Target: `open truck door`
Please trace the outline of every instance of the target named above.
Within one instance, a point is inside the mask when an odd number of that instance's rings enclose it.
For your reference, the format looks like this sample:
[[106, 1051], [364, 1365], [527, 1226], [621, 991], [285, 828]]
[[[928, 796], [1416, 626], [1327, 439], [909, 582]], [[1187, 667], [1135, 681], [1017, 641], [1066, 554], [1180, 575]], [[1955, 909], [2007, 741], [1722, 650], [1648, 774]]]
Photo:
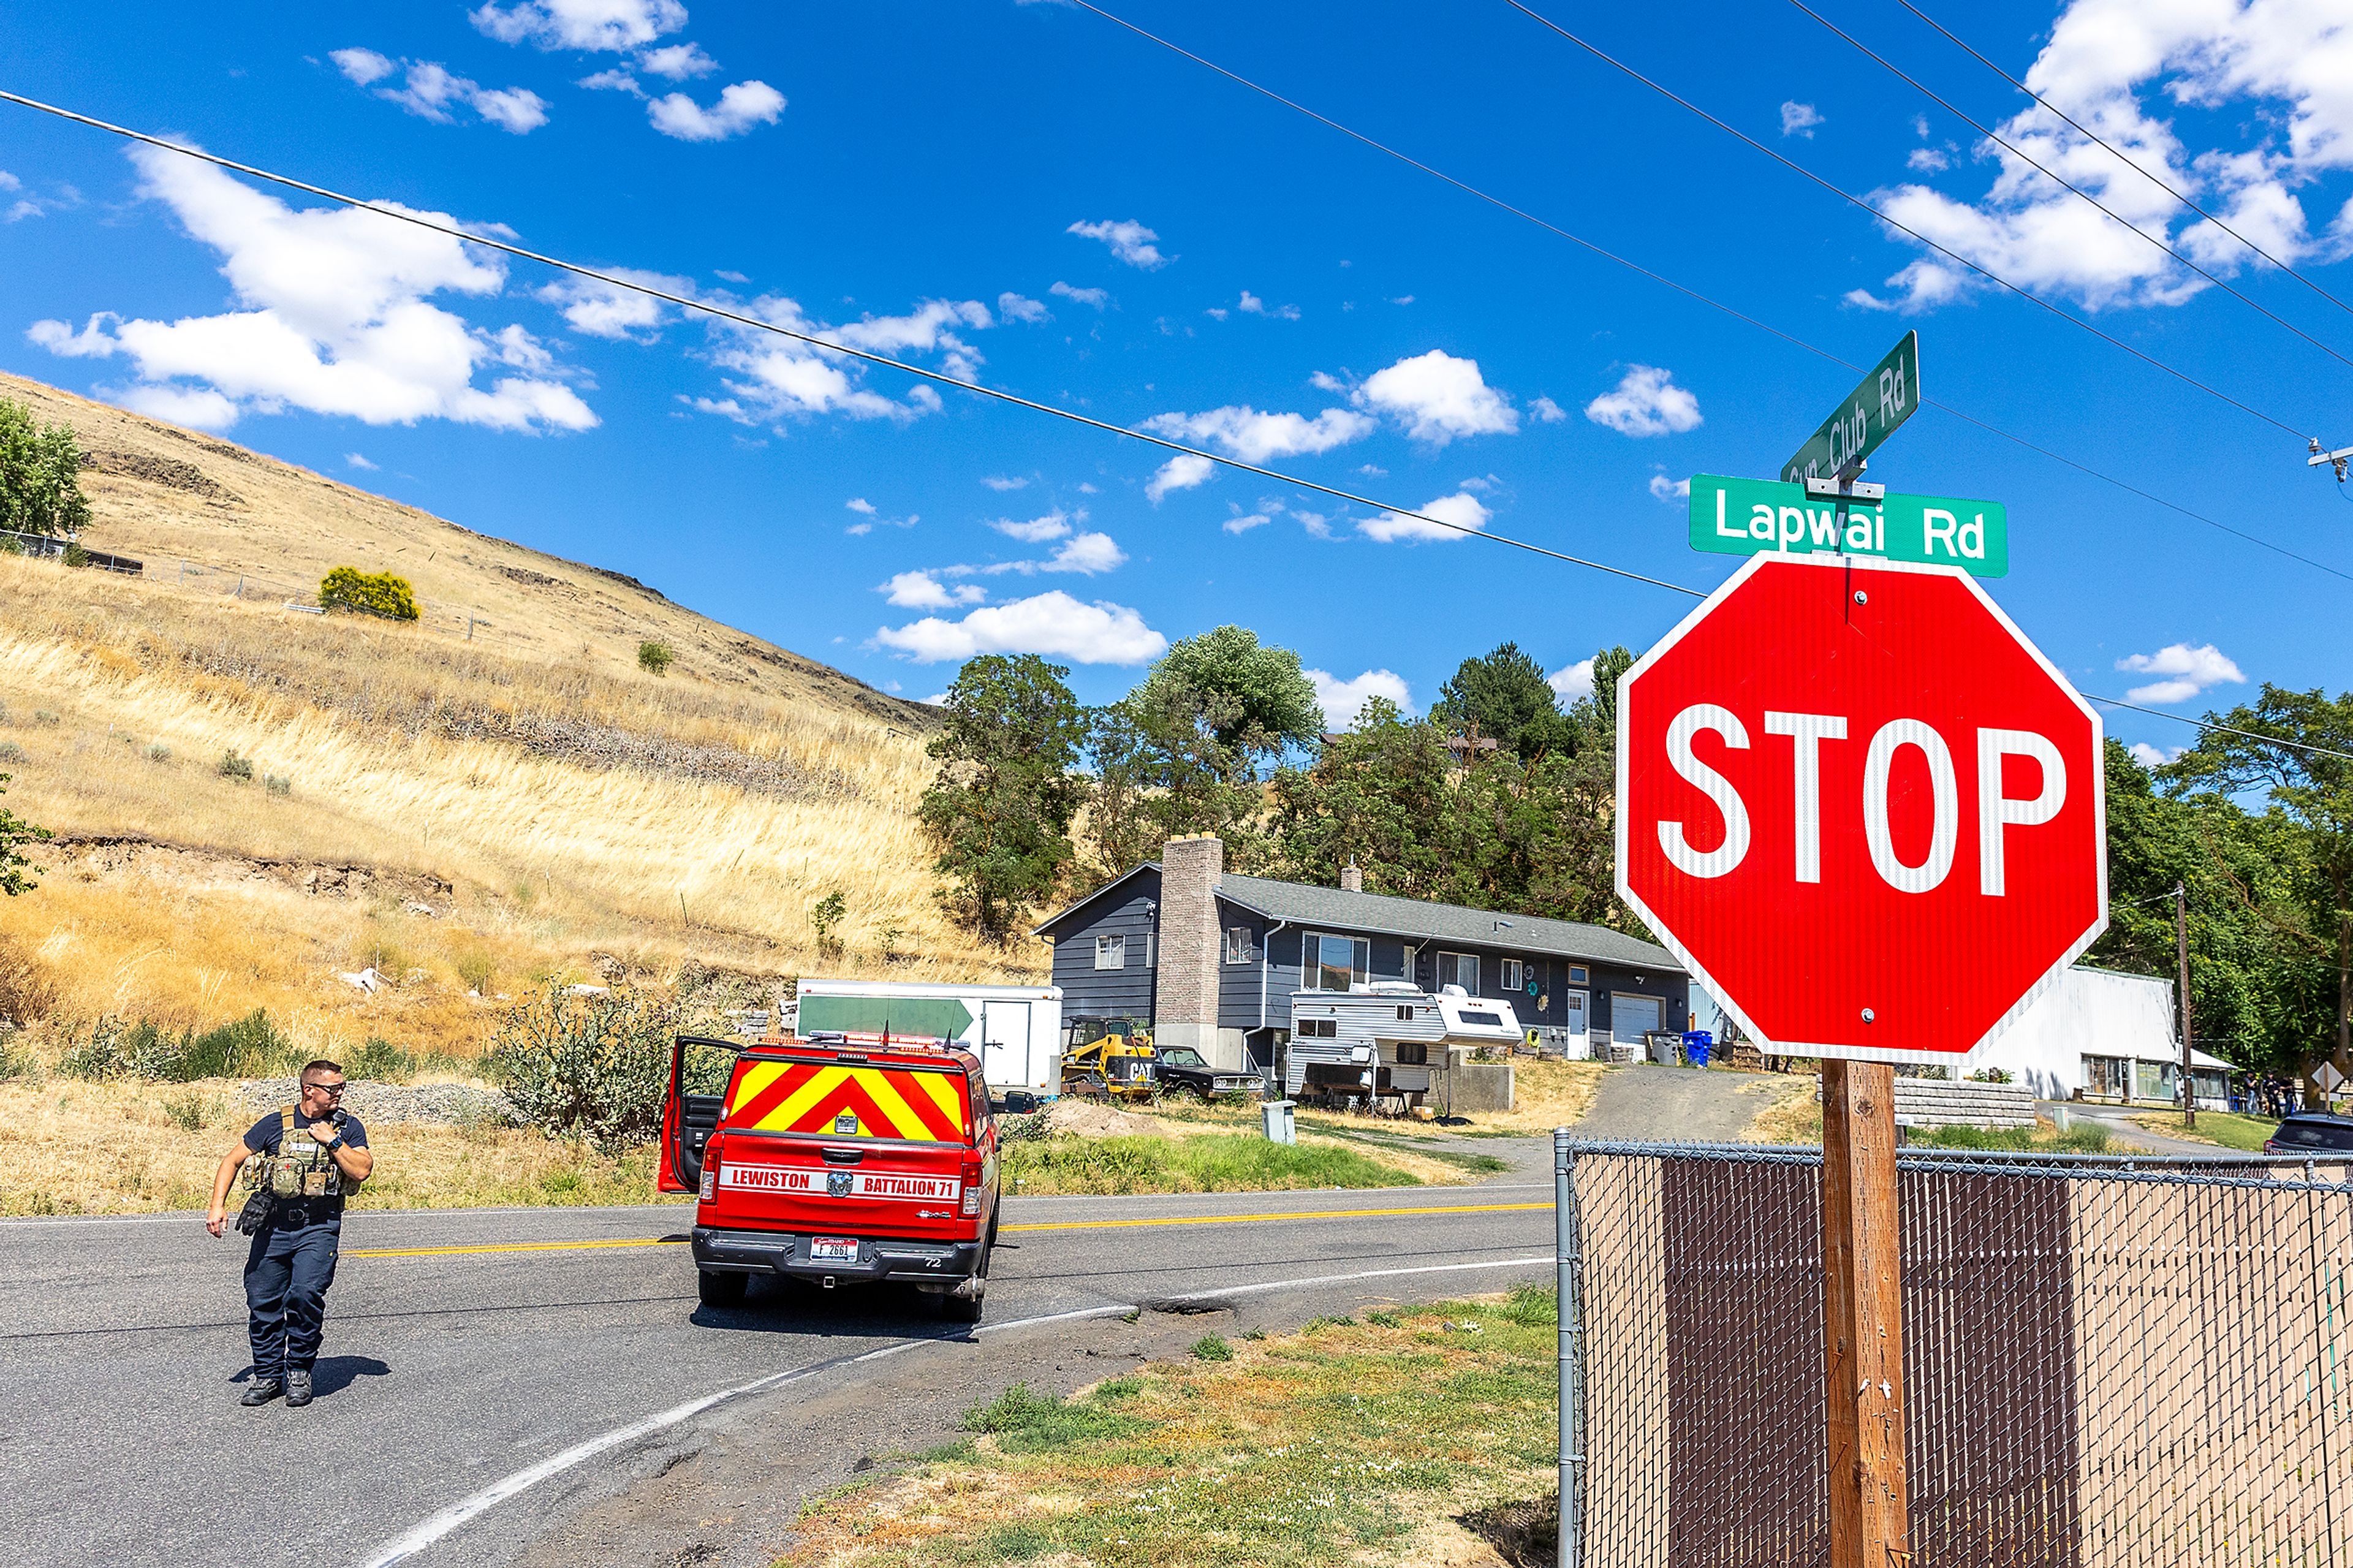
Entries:
[[[700, 1189], [707, 1142], [719, 1124], [725, 1100], [724, 1087], [729, 1081], [739, 1047], [733, 1043], [702, 1037], [676, 1037], [663, 1115], [658, 1190], [671, 1193], [692, 1193]], [[723, 1053], [725, 1071], [709, 1072], [712, 1053]], [[720, 1093], [693, 1092], [693, 1087], [713, 1081], [723, 1086]]]

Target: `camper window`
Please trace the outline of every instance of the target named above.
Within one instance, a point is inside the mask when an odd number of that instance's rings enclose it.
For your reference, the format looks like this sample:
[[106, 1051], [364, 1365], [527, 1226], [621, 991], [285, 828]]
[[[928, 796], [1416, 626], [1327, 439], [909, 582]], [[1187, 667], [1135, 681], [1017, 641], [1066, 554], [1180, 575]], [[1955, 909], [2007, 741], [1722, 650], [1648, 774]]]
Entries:
[[1125, 965], [1125, 937], [1122, 935], [1100, 935], [1095, 938], [1094, 966], [1097, 971], [1124, 969]]
[[1354, 984], [1369, 980], [1369, 940], [1308, 932], [1303, 938], [1302, 989], [1345, 992]]
[[1428, 1061], [1428, 1046], [1421, 1043], [1400, 1043], [1395, 1048], [1397, 1064], [1402, 1066], [1425, 1066]]
[[1315, 1019], [1312, 1018], [1298, 1019], [1295, 1034], [1300, 1037], [1336, 1037], [1336, 1019], [1331, 1018]]

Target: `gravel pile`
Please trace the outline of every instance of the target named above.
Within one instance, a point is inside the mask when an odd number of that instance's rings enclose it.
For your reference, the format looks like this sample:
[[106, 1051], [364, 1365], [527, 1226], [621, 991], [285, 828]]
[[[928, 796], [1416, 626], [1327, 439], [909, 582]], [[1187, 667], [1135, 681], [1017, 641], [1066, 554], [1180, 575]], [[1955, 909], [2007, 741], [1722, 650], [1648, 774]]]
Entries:
[[[487, 1120], [501, 1123], [519, 1121], [514, 1107], [501, 1092], [462, 1083], [438, 1083], [406, 1086], [366, 1080], [352, 1080], [342, 1104], [345, 1110], [371, 1126], [403, 1122], [459, 1124]], [[285, 1079], [244, 1081], [238, 1089], [239, 1107], [255, 1115], [296, 1100], [300, 1090], [297, 1079]]]

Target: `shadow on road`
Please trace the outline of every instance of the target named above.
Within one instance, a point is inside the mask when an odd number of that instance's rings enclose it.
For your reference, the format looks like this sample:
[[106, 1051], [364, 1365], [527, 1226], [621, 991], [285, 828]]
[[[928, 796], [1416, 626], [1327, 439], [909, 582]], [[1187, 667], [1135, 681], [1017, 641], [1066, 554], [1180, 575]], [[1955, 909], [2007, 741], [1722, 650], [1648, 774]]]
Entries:
[[796, 1279], [754, 1278], [743, 1306], [727, 1308], [698, 1307], [687, 1320], [700, 1327], [817, 1339], [891, 1337], [964, 1341], [972, 1337], [971, 1326], [940, 1322], [926, 1297], [913, 1287], [885, 1284], [854, 1286], [828, 1291]]
[[[385, 1376], [392, 1371], [387, 1363], [373, 1356], [323, 1356], [315, 1363], [312, 1371], [314, 1394], [322, 1396], [346, 1390], [357, 1378]], [[250, 1382], [254, 1370], [249, 1363], [228, 1379], [234, 1384]]]

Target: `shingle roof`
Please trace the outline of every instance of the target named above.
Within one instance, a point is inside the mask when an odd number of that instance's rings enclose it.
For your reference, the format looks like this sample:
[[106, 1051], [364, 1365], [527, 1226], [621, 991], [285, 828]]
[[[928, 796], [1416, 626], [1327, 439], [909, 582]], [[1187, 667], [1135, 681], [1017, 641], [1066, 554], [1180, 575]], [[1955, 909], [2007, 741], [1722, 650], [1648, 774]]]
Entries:
[[1294, 924], [1323, 924], [1348, 932], [1375, 932], [1419, 941], [1440, 940], [1683, 973], [1683, 966], [1663, 948], [1609, 929], [1588, 924], [1270, 879], [1227, 874], [1219, 884], [1219, 897], [1259, 914]]

